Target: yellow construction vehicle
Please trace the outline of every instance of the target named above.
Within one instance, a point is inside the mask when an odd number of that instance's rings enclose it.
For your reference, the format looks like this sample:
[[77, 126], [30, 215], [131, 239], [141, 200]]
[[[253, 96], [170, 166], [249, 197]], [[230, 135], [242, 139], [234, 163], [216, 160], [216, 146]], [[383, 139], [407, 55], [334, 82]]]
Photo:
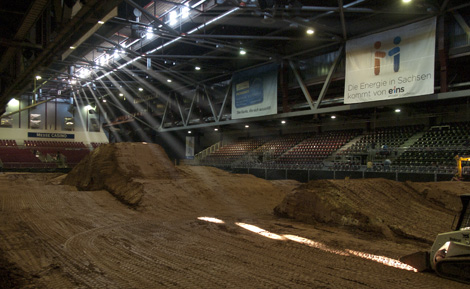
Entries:
[[462, 203], [462, 210], [456, 227], [454, 231], [443, 233], [438, 235], [431, 248], [430, 252], [419, 252], [400, 258], [400, 261], [409, 265], [420, 271], [434, 270], [439, 276], [470, 284], [470, 198], [470, 194], [460, 195]]
[[454, 180], [470, 180], [470, 156], [461, 156], [457, 155], [456, 154], [455, 159], [457, 163], [457, 172], [454, 177]]

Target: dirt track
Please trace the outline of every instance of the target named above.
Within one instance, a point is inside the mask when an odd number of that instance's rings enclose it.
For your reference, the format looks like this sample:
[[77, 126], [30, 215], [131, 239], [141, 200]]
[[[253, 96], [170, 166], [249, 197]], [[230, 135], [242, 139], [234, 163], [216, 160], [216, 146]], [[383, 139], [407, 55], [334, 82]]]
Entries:
[[[468, 288], [463, 284], [446, 280], [429, 273], [417, 273], [395, 268], [357, 256], [360, 252], [396, 258], [419, 249], [426, 250], [429, 245], [410, 240], [390, 240], [342, 227], [303, 223], [273, 216], [273, 208], [282, 202], [285, 192], [297, 185], [293, 182], [270, 182], [243, 175], [232, 175], [214, 168], [194, 167], [178, 167], [178, 175], [157, 179], [132, 177], [130, 181], [142, 184], [144, 193], [135, 207], [124, 204], [107, 191], [79, 191], [73, 186], [60, 184], [63, 178], [50, 175], [0, 174], [1, 217], [0, 222], [0, 249], [16, 268], [7, 267], [10, 271], [20, 276], [14, 279], [24, 288]], [[219, 223], [198, 219], [204, 216], [217, 218], [225, 223]]]

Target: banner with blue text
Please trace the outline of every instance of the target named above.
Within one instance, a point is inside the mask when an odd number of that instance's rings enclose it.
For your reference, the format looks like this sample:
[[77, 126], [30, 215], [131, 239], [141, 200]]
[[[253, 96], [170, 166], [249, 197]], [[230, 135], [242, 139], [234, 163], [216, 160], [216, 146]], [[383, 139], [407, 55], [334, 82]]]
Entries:
[[429, 19], [384, 32], [371, 35], [357, 39], [349, 40], [346, 44], [346, 63], [345, 84], [344, 103], [349, 104], [373, 101], [385, 100], [423, 95], [434, 93], [435, 34], [436, 30], [436, 18]]
[[232, 119], [236, 119], [261, 116], [275, 114], [277, 113], [277, 86], [278, 64], [270, 64], [248, 70], [235, 73], [232, 79]]
[[28, 132], [28, 138], [45, 138], [64, 139], [74, 139], [75, 137], [75, 135], [73, 134], [59, 133], [48, 133], [32, 132]]

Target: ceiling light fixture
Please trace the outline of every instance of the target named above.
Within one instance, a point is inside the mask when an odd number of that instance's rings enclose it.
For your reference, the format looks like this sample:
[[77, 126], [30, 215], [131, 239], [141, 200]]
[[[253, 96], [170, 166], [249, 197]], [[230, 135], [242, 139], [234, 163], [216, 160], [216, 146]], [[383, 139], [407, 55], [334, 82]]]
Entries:
[[147, 39], [152, 39], [154, 35], [153, 30], [153, 28], [152, 27], [148, 27], [147, 29], [146, 36]]
[[[208, 21], [207, 22], [196, 27], [186, 33], [188, 35], [201, 31], [201, 29], [204, 29], [211, 24], [218, 21], [227, 16], [240, 10], [239, 6], [232, 9]], [[168, 46], [182, 39], [182, 37], [176, 37], [176, 38], [161, 45], [151, 50], [146, 52], [146, 55], [151, 54]], [[143, 56], [139, 56], [127, 62], [118, 67], [118, 70], [136, 61], [140, 60]], [[96, 78], [97, 81], [113, 73], [110, 71]], [[208, 0], [202, 0], [197, 3], [191, 6], [192, 9], [198, 6], [207, 1]], [[162, 27], [161, 23], [158, 28]]]

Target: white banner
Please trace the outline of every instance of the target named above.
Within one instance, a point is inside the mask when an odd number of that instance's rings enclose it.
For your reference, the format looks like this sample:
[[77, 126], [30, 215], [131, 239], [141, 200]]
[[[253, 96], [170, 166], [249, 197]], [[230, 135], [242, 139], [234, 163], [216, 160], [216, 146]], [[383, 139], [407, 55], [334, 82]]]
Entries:
[[235, 73], [232, 79], [232, 119], [236, 119], [268, 115], [277, 113], [277, 86], [278, 64], [270, 64], [260, 67]]
[[344, 103], [348, 104], [416, 96], [434, 93], [435, 34], [436, 28], [436, 18], [432, 18], [384, 32], [348, 41], [346, 45], [346, 65], [345, 84]]

